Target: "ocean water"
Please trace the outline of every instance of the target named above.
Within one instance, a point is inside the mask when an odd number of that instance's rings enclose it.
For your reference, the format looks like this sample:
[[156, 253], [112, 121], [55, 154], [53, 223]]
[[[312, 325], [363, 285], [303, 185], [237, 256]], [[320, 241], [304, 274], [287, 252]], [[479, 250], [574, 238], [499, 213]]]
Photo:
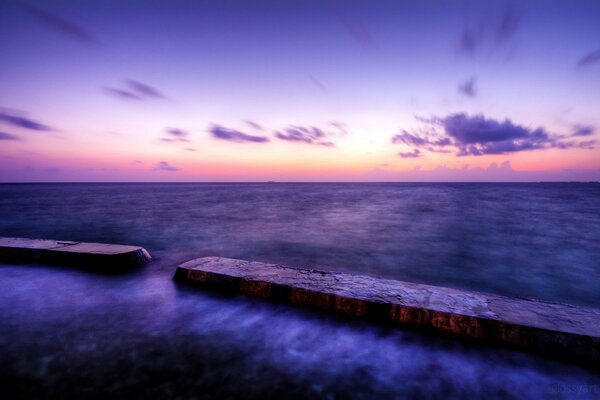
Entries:
[[293, 266], [335, 270], [600, 308], [600, 184], [271, 184], [0, 184], [0, 235], [144, 245], [156, 259], [144, 268], [123, 275], [105, 276], [74, 269], [36, 265], [0, 265], [0, 395], [45, 398], [267, 398], [462, 398], [469, 396], [493, 398], [597, 398], [600, 394], [599, 372], [530, 354], [481, 346], [404, 329], [393, 328], [235, 296], [218, 295], [175, 285], [171, 278], [176, 264], [195, 257], [213, 255], [281, 263]]

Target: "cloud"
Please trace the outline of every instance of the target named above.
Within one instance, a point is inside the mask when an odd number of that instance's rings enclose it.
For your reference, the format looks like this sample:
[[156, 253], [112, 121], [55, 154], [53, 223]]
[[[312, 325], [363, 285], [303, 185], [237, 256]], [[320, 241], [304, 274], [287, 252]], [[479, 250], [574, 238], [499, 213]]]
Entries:
[[186, 137], [190, 134], [189, 133], [183, 130], [175, 128], [169, 128], [165, 130], [167, 134], [172, 136], [173, 137], [162, 138], [159, 140], [166, 142], [187, 142], [191, 141]]
[[349, 133], [348, 132], [346, 124], [336, 121], [332, 121], [327, 124], [326, 128], [321, 128], [313, 126], [291, 126], [274, 132], [275, 137], [283, 141], [302, 143], [330, 147], [335, 147], [335, 143], [329, 139], [336, 137], [345, 136]]
[[349, 132], [346, 124], [342, 122], [336, 121], [332, 121], [328, 123], [330, 124], [329, 125], [333, 127], [337, 130], [337, 135], [340, 136], [344, 136], [348, 135]]
[[176, 137], [184, 137], [188, 136], [188, 132], [184, 131], [180, 129], [174, 128], [168, 128], [166, 132], [171, 135], [175, 136]]
[[519, 26], [520, 18], [518, 14], [511, 7], [507, 7], [498, 18], [497, 13], [490, 17], [480, 19], [477, 24], [466, 27], [461, 32], [458, 43], [458, 48], [460, 52], [470, 55], [473, 55], [481, 51], [488, 50], [492, 50], [505, 44], [512, 39]]
[[179, 169], [169, 164], [168, 162], [164, 161], [160, 161], [156, 166], [154, 169], [156, 170], [173, 172], [174, 171], [179, 171]]
[[589, 136], [593, 134], [595, 130], [594, 126], [590, 126], [576, 125], [573, 129], [572, 133], [571, 133], [570, 137], [578, 137]]
[[483, 29], [484, 28], [480, 27], [475, 30], [470, 28], [466, 28], [463, 30], [459, 39], [459, 43], [458, 47], [462, 52], [471, 54], [476, 52], [480, 44]]
[[259, 124], [253, 121], [249, 120], [244, 120], [245, 123], [252, 128], [258, 130], [264, 130], [264, 128]]
[[0, 141], [20, 141], [21, 139], [21, 138], [15, 135], [3, 132], [0, 132]]
[[157, 89], [147, 84], [129, 79], [125, 81], [125, 87], [121, 88], [104, 87], [104, 90], [115, 97], [126, 100], [141, 100], [162, 99], [166, 99], [165, 95]]
[[130, 163], [135, 164], [139, 164], [144, 163], [140, 160], [134, 160]]
[[329, 122], [322, 128], [315, 126], [307, 126], [291, 125], [285, 128], [274, 130], [267, 129], [261, 125], [253, 121], [245, 120], [246, 124], [255, 129], [265, 133], [262, 135], [254, 135], [238, 130], [229, 128], [216, 124], [211, 125], [208, 130], [214, 138], [242, 143], [246, 142], [263, 143], [269, 142], [270, 138], [266, 134], [271, 133], [276, 138], [280, 140], [295, 143], [301, 143], [329, 147], [335, 147], [335, 143], [330, 138], [344, 136], [348, 134], [345, 123], [335, 121]]
[[153, 98], [164, 99], [166, 98], [159, 90], [149, 85], [133, 80], [127, 80], [126, 83], [132, 91], [141, 97]]
[[243, 132], [221, 126], [215, 124], [210, 127], [209, 131], [213, 136], [214, 138], [241, 143], [251, 142], [254, 143], [264, 143], [269, 142], [269, 138], [262, 136], [251, 135]]
[[366, 49], [371, 49], [376, 47], [374, 39], [370, 32], [360, 18], [354, 15], [350, 15], [338, 14], [338, 20], [344, 28], [349, 35], [362, 47]]
[[39, 21], [43, 23], [50, 28], [59, 33], [86, 44], [97, 44], [100, 42], [83, 27], [71, 21], [64, 19], [35, 7], [28, 5], [22, 5], [25, 10]]
[[301, 126], [292, 126], [280, 131], [275, 132], [275, 135], [278, 139], [293, 142], [301, 142], [305, 143], [330, 147], [336, 146], [333, 142], [326, 140], [328, 136], [332, 136], [330, 133], [326, 132], [319, 128], [312, 126], [307, 127]]
[[135, 94], [122, 89], [111, 88], [109, 87], [104, 87], [104, 89], [107, 93], [112, 95], [115, 97], [127, 100], [142, 100], [142, 98]]
[[[502, 121], [486, 118], [482, 115], [469, 116], [463, 113], [449, 115], [443, 118], [419, 119], [428, 125], [427, 128], [411, 132], [404, 130], [392, 137], [392, 143], [409, 145], [415, 148], [432, 152], [445, 152], [451, 149], [455, 150], [457, 156], [497, 154], [503, 154], [552, 148], [564, 149], [575, 148], [592, 148], [596, 141], [590, 140], [579, 142], [575, 140], [565, 140], [575, 135], [552, 135], [543, 128], [539, 127], [534, 129], [514, 123], [509, 119]], [[587, 133], [587, 130], [582, 130], [575, 133]]]
[[42, 131], [50, 131], [53, 129], [46, 125], [28, 118], [5, 111], [0, 110], [0, 120], [11, 125], [22, 128], [31, 130]]
[[577, 66], [579, 67], [583, 67], [600, 62], [600, 50], [595, 50], [585, 55], [578, 61]]
[[517, 30], [519, 22], [519, 17], [513, 8], [507, 7], [502, 14], [498, 23], [495, 27], [496, 41], [501, 42], [505, 41], [511, 38]]
[[442, 137], [433, 132], [428, 132], [412, 133], [405, 130], [402, 130], [400, 134], [394, 135], [391, 140], [393, 144], [405, 144], [427, 149], [430, 151], [438, 151], [440, 147], [444, 147], [452, 145], [451, 139], [446, 137]]
[[416, 158], [421, 156], [422, 154], [420, 150], [419, 149], [415, 149], [411, 152], [401, 152], [397, 154], [402, 158]]
[[325, 92], [327, 91], [327, 87], [319, 80], [313, 76], [311, 74], [309, 77], [314, 86], [321, 90], [321, 91]]
[[186, 151], [192, 152], [196, 152], [197, 150], [194, 148], [185, 148]]
[[476, 97], [477, 93], [476, 85], [476, 81], [475, 77], [470, 78], [464, 82], [460, 83], [458, 87], [458, 92], [463, 94], [468, 97], [472, 98]]

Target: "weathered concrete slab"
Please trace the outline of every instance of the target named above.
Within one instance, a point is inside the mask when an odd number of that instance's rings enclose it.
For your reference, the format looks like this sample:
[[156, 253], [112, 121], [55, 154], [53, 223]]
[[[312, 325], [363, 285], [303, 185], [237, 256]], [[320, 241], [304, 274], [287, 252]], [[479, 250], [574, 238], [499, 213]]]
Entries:
[[357, 275], [292, 268], [256, 262], [215, 257], [206, 257], [188, 261], [177, 268], [175, 279], [212, 289], [234, 291], [257, 297], [388, 322], [425, 328], [483, 341], [527, 349], [538, 352], [583, 360], [598, 366], [600, 361], [600, 310], [535, 300], [515, 298]]
[[34, 262], [76, 265], [83, 267], [97, 267], [109, 269], [120, 267], [136, 266], [148, 262], [151, 258], [148, 252], [143, 247], [97, 243], [85, 243], [69, 241], [61, 241], [38, 239], [0, 237], [0, 260], [19, 262]]

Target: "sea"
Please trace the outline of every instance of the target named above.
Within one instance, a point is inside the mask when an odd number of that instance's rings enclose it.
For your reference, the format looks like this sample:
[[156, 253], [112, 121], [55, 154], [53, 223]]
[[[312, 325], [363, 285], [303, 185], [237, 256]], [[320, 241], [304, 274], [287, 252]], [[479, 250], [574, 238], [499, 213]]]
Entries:
[[177, 264], [201, 256], [221, 256], [357, 274], [600, 308], [600, 183], [83, 183], [0, 184], [0, 236], [7, 236], [142, 245], [155, 259], [144, 267], [121, 274], [104, 275], [82, 268], [0, 263], [0, 398], [103, 399], [107, 398], [254, 399], [283, 398], [290, 399], [507, 398], [524, 399], [600, 398], [600, 372], [583, 366], [527, 353], [457, 340], [411, 329], [386, 326], [243, 297], [202, 291], [175, 283], [172, 278]]

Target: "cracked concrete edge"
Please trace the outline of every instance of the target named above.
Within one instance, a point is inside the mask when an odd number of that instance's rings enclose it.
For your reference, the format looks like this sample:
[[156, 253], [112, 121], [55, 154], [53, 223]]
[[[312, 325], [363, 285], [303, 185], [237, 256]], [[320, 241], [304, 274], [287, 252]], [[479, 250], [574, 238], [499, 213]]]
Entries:
[[177, 268], [175, 275], [176, 280], [198, 285], [208, 289], [238, 292], [250, 296], [395, 324], [418, 327], [472, 339], [597, 363], [600, 359], [600, 310], [535, 300], [516, 298], [358, 275], [293, 268], [278, 265], [216, 257], [206, 257], [185, 262]]

